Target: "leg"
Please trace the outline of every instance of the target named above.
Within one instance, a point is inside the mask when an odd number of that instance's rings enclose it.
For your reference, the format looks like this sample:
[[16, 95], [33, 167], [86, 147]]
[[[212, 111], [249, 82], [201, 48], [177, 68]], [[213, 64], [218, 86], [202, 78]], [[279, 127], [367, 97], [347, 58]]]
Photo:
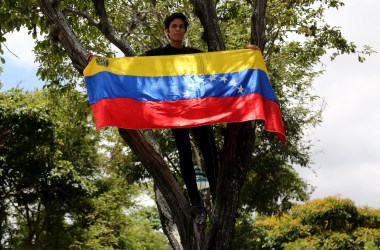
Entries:
[[178, 150], [179, 154], [180, 162], [180, 167], [181, 173], [185, 183], [189, 197], [191, 205], [194, 206], [201, 205], [201, 198], [197, 188], [196, 179], [192, 158], [192, 154], [189, 133], [189, 129], [185, 128], [178, 129], [172, 129], [172, 133], [173, 133]]
[[209, 124], [205, 126], [201, 126], [192, 128], [193, 133], [203, 156], [204, 161], [205, 165], [205, 170], [210, 186], [210, 191], [214, 201], [216, 197], [216, 190], [218, 170], [219, 170], [218, 166], [218, 162], [217, 151], [215, 141], [213, 134], [212, 128]]

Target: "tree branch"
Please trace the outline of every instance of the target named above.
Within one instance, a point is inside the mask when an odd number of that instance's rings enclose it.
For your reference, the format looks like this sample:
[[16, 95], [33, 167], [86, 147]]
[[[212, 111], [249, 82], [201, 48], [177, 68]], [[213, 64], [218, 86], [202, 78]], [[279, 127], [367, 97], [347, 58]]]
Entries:
[[179, 238], [178, 237], [178, 228], [173, 219], [171, 215], [171, 211], [163, 195], [156, 185], [154, 185], [155, 197], [160, 218], [160, 219], [164, 233], [166, 234], [168, 238], [170, 243], [174, 250], [182, 250], [181, 242]]
[[131, 149], [141, 161], [149, 173], [153, 178], [155, 184], [162, 194], [168, 205], [172, 213], [172, 217], [175, 225], [177, 225], [181, 240], [182, 246], [188, 246], [191, 250], [194, 243], [192, 228], [193, 222], [188, 211], [189, 204], [174, 177], [170, 171], [169, 167], [158, 152], [155, 149], [144, 137], [140, 131], [132, 130], [119, 129], [119, 133], [123, 139], [129, 146]]
[[207, 43], [209, 51], [216, 51], [225, 50], [225, 46], [223, 37], [221, 33], [220, 27], [218, 21], [215, 5], [213, 0], [191, 0], [192, 5], [194, 6], [194, 10], [196, 14], [200, 20], [202, 25], [204, 29], [204, 39]]
[[80, 10], [69, 8], [64, 8], [63, 11], [65, 13], [71, 13], [80, 16], [84, 18], [92, 25], [100, 29], [100, 23], [94, 19], [91, 15], [86, 12]]
[[[233, 230], [235, 222], [235, 215], [238, 209], [240, 193], [247, 174], [254, 147], [255, 135], [255, 120], [241, 123], [230, 123], [227, 125], [219, 174], [217, 190], [216, 209], [213, 215], [213, 223], [210, 232], [208, 249], [230, 249]], [[266, 42], [265, 35], [265, 13], [267, 5], [267, 0], [256, 0], [252, 10], [251, 44], [255, 44], [263, 51]], [[211, 244], [215, 242], [218, 244]]]
[[57, 31], [56, 35], [63, 47], [64, 47], [74, 66], [82, 75], [83, 71], [87, 64], [86, 58], [87, 52], [84, 46], [80, 42], [76, 36], [68, 23], [57, 2], [52, 2], [48, 0], [37, 0], [38, 4], [40, 7], [43, 13], [47, 18], [49, 22]]
[[126, 44], [121, 38], [113, 29], [109, 22], [108, 16], [105, 9], [104, 0], [93, 0], [96, 12], [99, 17], [100, 22], [99, 23], [99, 30], [104, 34], [106, 38], [123, 52], [125, 56], [134, 56], [135, 54], [131, 47]]

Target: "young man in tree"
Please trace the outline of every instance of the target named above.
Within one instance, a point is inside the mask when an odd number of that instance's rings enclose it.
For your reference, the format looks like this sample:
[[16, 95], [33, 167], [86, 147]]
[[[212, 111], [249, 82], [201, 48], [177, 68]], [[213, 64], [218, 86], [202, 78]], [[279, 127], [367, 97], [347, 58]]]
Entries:
[[[216, 145], [211, 125], [207, 125], [190, 128], [177, 128], [172, 130], [178, 150], [180, 159], [180, 170], [185, 183], [191, 204], [190, 212], [202, 210], [202, 201], [197, 187], [193, 161], [192, 160], [192, 153], [190, 139], [190, 130], [191, 130], [203, 156], [205, 166], [205, 170], [209, 183], [212, 201], [214, 201], [216, 197], [216, 189], [218, 173], [218, 161]], [[197, 49], [184, 46], [183, 41], [189, 24], [185, 15], [181, 13], [173, 13], [165, 19], [164, 23], [165, 27], [165, 32], [170, 41], [171, 42], [164, 47], [156, 48], [145, 52], [144, 56], [149, 56], [172, 55], [183, 54], [200, 53], [201, 51]], [[246, 48], [254, 49], [258, 49], [258, 47], [254, 45], [247, 45]]]
[[[219, 166], [216, 145], [211, 125], [206, 125], [190, 128], [176, 128], [172, 130], [179, 154], [180, 162], [180, 170], [186, 186], [191, 205], [190, 208], [190, 214], [198, 213], [204, 210], [200, 194], [197, 187], [196, 178], [193, 161], [193, 158], [190, 139], [190, 130], [191, 130], [204, 159], [205, 170], [210, 187], [211, 199], [214, 202], [216, 198], [216, 189]], [[203, 52], [197, 49], [184, 46], [183, 41], [189, 24], [185, 15], [181, 13], [173, 13], [165, 19], [164, 23], [165, 27], [165, 32], [170, 41], [165, 47], [161, 47], [150, 50], [144, 53], [144, 56], [152, 56], [173, 55], [198, 53]], [[254, 45], [247, 45], [246, 48], [258, 50], [259, 48]], [[93, 55], [88, 55], [88, 61], [90, 61]]]
[[[218, 162], [217, 151], [214, 137], [211, 125], [208, 125], [190, 128], [181, 128], [171, 129], [178, 149], [180, 161], [180, 170], [186, 186], [191, 205], [190, 212], [194, 212], [198, 210], [202, 209], [202, 201], [197, 187], [190, 140], [190, 130], [191, 130], [203, 156], [205, 167], [205, 171], [209, 182], [212, 199], [213, 201], [216, 196], [216, 185], [218, 170]], [[201, 53], [200, 50], [193, 48], [184, 46], [183, 41], [185, 35], [188, 27], [188, 22], [186, 16], [181, 13], [174, 13], [166, 18], [164, 22], [165, 28], [165, 32], [171, 42], [164, 47], [153, 49], [145, 52], [144, 56], [176, 55], [181, 54]]]

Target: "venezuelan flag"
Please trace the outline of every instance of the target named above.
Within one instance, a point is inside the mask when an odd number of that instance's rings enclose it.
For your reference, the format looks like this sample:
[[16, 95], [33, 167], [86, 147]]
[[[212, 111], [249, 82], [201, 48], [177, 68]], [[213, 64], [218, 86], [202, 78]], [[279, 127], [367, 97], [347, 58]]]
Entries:
[[277, 101], [267, 75], [267, 70], [260, 51], [248, 49], [241, 50], [200, 53], [194, 54], [161, 56], [147, 56], [116, 58], [93, 58], [84, 71], [86, 86], [97, 129], [108, 126], [114, 126], [128, 129], [169, 128], [190, 127], [216, 123], [237, 122], [260, 119], [265, 121], [265, 130], [276, 133], [280, 140], [285, 143], [286, 139], [281, 115]]

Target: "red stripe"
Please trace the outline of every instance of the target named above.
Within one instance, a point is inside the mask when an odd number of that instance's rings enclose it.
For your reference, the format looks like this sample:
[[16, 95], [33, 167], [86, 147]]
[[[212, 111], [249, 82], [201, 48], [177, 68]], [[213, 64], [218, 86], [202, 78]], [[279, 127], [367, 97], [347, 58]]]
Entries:
[[155, 102], [150, 101], [146, 102], [142, 102], [126, 98], [103, 99], [92, 105], [93, 112], [97, 129], [108, 126], [112, 126], [129, 129], [164, 128], [193, 127], [208, 124], [231, 122], [239, 122], [259, 119], [265, 121], [264, 127], [267, 131], [274, 132], [282, 142], [286, 141], [284, 129], [280, 111], [277, 103], [266, 99], [258, 94], [251, 94], [240, 97], [230, 97], [216, 98], [212, 97], [201, 99], [193, 99], [167, 102], [163, 101]]

